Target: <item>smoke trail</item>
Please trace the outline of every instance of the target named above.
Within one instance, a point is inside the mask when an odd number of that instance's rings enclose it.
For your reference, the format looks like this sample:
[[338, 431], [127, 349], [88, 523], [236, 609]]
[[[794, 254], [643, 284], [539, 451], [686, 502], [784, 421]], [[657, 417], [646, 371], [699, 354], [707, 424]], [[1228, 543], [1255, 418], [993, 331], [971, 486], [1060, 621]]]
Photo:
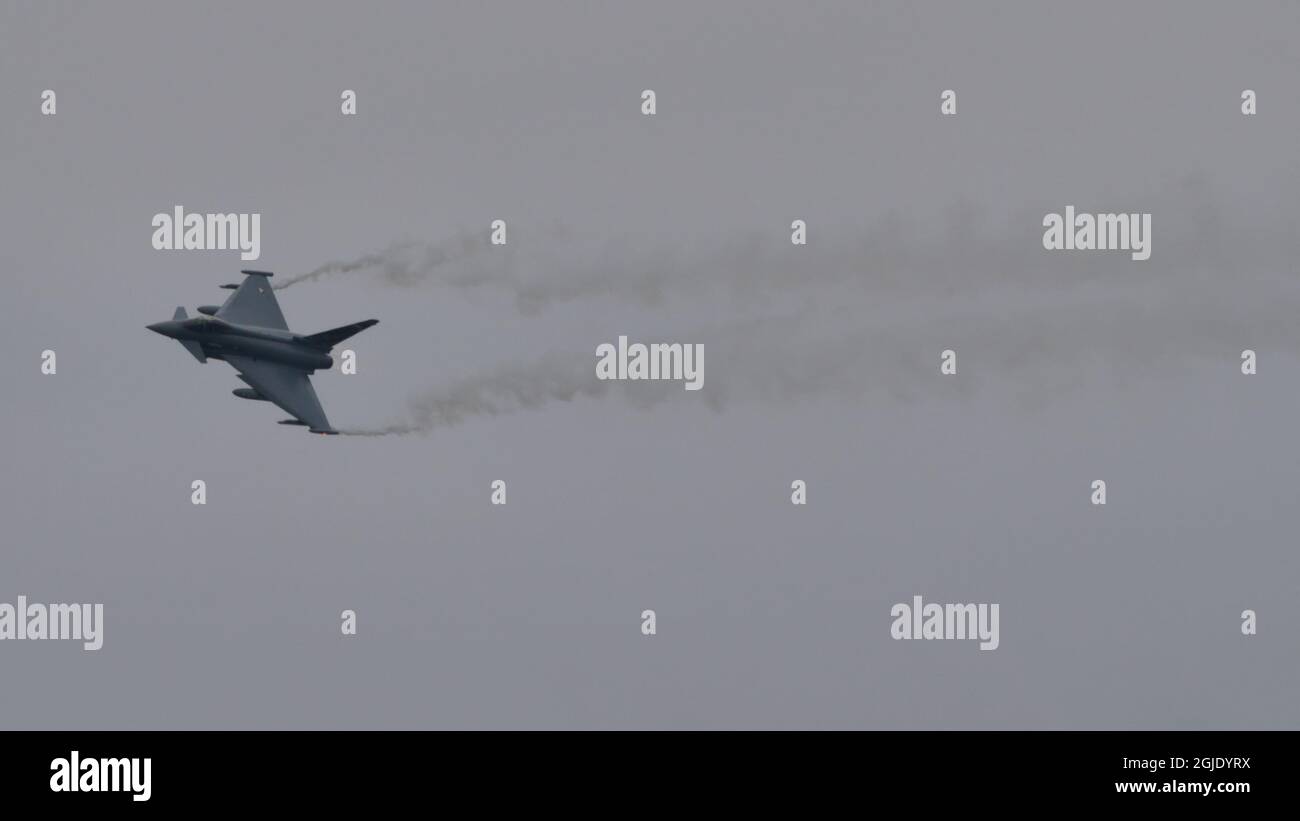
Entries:
[[293, 276], [275, 283], [274, 288], [279, 291], [298, 283], [314, 281], [323, 277], [361, 272], [378, 272], [381, 282], [396, 286], [411, 286], [432, 278], [451, 263], [470, 258], [489, 247], [488, 239], [481, 234], [462, 233], [439, 243], [426, 243], [407, 241], [393, 243], [384, 250], [365, 254], [350, 260], [329, 262], [305, 273]]
[[[560, 302], [611, 296], [652, 305], [675, 296], [708, 319], [692, 333], [637, 337], [637, 341], [704, 342], [709, 366], [702, 391], [686, 393], [680, 383], [619, 382], [614, 390], [635, 406], [674, 398], [720, 408], [733, 401], [785, 402], [821, 398], [904, 402], [963, 393], [994, 380], [1017, 401], [1040, 406], [1098, 379], [1120, 383], [1159, 378], [1211, 362], [1231, 373], [1243, 348], [1300, 351], [1300, 283], [1288, 274], [1300, 249], [1296, 233], [1279, 218], [1249, 212], [1233, 219], [1212, 194], [1193, 180], [1134, 207], [1156, 213], [1153, 259], [1132, 264], [1119, 255], [1043, 252], [1038, 208], [1015, 216], [1010, 233], [973, 231], [985, 221], [979, 209], [949, 211], [949, 225], [926, 239], [915, 236], [915, 227], [895, 216], [857, 237], [837, 242], [825, 232], [816, 247], [793, 248], [773, 238], [744, 237], [722, 245], [688, 244], [641, 254], [613, 246], [566, 261], [551, 248], [532, 248], [520, 257], [537, 267], [528, 278], [505, 266], [474, 271], [472, 265], [447, 265], [436, 281], [456, 287], [501, 286], [510, 289], [524, 312]], [[345, 431], [354, 435], [402, 435], [427, 432], [478, 417], [526, 411], [553, 402], [604, 396], [613, 384], [594, 379], [594, 346], [611, 338], [590, 339], [591, 327], [576, 327], [578, 345], [585, 353], [496, 370], [419, 396], [410, 402], [409, 418], [389, 425]], [[938, 379], [939, 351], [956, 349], [962, 363], [953, 379]], [[696, 298], [709, 292], [725, 298], [708, 304]]]
[[340, 428], [340, 434], [356, 436], [405, 435], [430, 432], [435, 429], [457, 425], [470, 418], [500, 415], [534, 409], [551, 402], [567, 402], [579, 397], [596, 397], [606, 392], [610, 384], [596, 379], [592, 357], [567, 357], [553, 354], [528, 365], [512, 365], [478, 376], [460, 380], [413, 398], [408, 403], [409, 420], [375, 427]]
[[716, 297], [729, 306], [750, 306], [770, 297], [806, 297], [821, 289], [847, 288], [851, 297], [873, 301], [920, 295], [977, 295], [1004, 284], [1037, 291], [1063, 290], [1094, 282], [1123, 287], [1127, 282], [1163, 279], [1185, 285], [1189, 276], [1252, 276], [1287, 266], [1298, 249], [1295, 232], [1267, 214], [1243, 214], [1222, 204], [1223, 196], [1199, 177], [1189, 177], [1142, 198], [1131, 208], [1156, 214], [1153, 258], [1134, 266], [1115, 266], [1115, 256], [1045, 253], [1041, 245], [1043, 212], [1062, 207], [1056, 202], [1019, 210], [998, 227], [984, 208], [960, 201], [931, 221], [892, 212], [865, 226], [820, 226], [806, 247], [794, 247], [780, 230], [770, 230], [720, 239], [708, 237], [665, 239], [576, 237], [568, 229], [556, 228], [493, 250], [485, 232], [464, 233], [437, 243], [402, 242], [351, 260], [332, 262], [275, 284], [279, 288], [336, 274], [374, 272], [377, 283], [397, 287], [431, 284], [461, 290], [492, 289], [511, 295], [519, 312], [530, 316], [555, 305], [605, 298], [646, 306]]
[[[513, 364], [441, 387], [410, 399], [407, 419], [380, 426], [341, 429], [354, 437], [423, 434], [478, 418], [525, 412], [553, 403], [616, 396], [634, 407], [647, 408], [666, 401], [691, 401], [718, 412], [734, 402], [794, 404], [815, 399], [900, 404], [965, 395], [994, 382], [1013, 402], [1037, 408], [1102, 381], [1121, 384], [1175, 377], [1181, 369], [1207, 363], [1229, 374], [1238, 366], [1237, 355], [1246, 346], [1300, 351], [1300, 286], [1280, 276], [1273, 287], [1233, 302], [1225, 293], [1171, 294], [1158, 282], [1117, 292], [1111, 287], [1009, 300], [1006, 293], [990, 294], [982, 301], [939, 311], [930, 300], [894, 300], [874, 308], [851, 303], [750, 318], [671, 337], [704, 345], [704, 385], [701, 391], [686, 391], [681, 381], [608, 382], [596, 379], [594, 345], [586, 352], [549, 355], [531, 364]], [[939, 352], [947, 347], [959, 352], [958, 376], [939, 377]]]

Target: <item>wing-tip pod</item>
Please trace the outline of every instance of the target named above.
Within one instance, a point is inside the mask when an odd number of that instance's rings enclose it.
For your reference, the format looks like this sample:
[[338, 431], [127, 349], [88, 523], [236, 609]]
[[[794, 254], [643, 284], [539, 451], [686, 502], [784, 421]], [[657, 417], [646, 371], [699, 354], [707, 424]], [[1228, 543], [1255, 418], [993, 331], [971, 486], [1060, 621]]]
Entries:
[[325, 435], [338, 435], [340, 431], [330, 428], [320, 428], [311, 426], [309, 423], [296, 419], [289, 419], [287, 420], [282, 420], [277, 424], [285, 425], [289, 425], [307, 427], [309, 433]]

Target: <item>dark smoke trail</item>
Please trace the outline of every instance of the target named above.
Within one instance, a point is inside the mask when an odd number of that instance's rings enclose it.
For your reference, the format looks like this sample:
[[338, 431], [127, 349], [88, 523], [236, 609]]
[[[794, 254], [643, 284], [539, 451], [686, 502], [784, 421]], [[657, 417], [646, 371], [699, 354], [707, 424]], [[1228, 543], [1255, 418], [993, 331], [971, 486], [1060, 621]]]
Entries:
[[293, 276], [275, 283], [275, 289], [281, 290], [298, 283], [313, 281], [329, 276], [374, 271], [388, 284], [399, 286], [411, 286], [433, 277], [447, 264], [472, 257], [490, 246], [486, 235], [463, 233], [437, 244], [414, 242], [398, 242], [381, 251], [369, 253], [350, 260], [329, 262], [311, 271]]
[[461, 380], [413, 398], [409, 401], [409, 420], [371, 428], [349, 428], [339, 430], [344, 435], [365, 436], [408, 435], [456, 425], [472, 417], [495, 416], [532, 409], [554, 401], [570, 401], [579, 397], [592, 397], [604, 394], [610, 385], [595, 378], [593, 357], [563, 357], [552, 355], [530, 365], [506, 367], [480, 376]]
[[[1300, 237], [1284, 221], [1257, 214], [1232, 216], [1210, 189], [1192, 184], [1173, 187], [1140, 206], [1157, 214], [1152, 259], [1130, 263], [1124, 254], [1063, 254], [1042, 250], [1040, 207], [1015, 215], [1008, 232], [961, 230], [961, 225], [986, 223], [978, 210], [927, 237], [896, 216], [863, 233], [827, 236], [816, 246], [794, 249], [779, 238], [741, 237], [720, 244], [690, 243], [647, 253], [629, 246], [537, 247], [514, 259], [530, 267], [523, 278], [508, 266], [448, 266], [438, 280], [453, 287], [499, 286], [512, 290], [522, 311], [578, 300], [613, 297], [654, 305], [673, 297], [695, 310], [708, 295], [714, 324], [654, 341], [704, 342], [709, 366], [703, 391], [686, 393], [679, 383], [621, 383], [616, 390], [632, 404], [652, 404], [672, 395], [717, 409], [731, 400], [792, 401], [822, 397], [910, 402], [958, 387], [961, 393], [994, 379], [1023, 401], [1038, 405], [1076, 389], [1087, 378], [1127, 382], [1211, 363], [1232, 373], [1244, 348], [1300, 351], [1300, 287], [1290, 273], [1300, 252]], [[411, 400], [409, 419], [382, 427], [349, 430], [354, 436], [422, 433], [469, 419], [524, 411], [551, 402], [604, 395], [611, 386], [594, 378], [594, 357], [589, 353], [494, 371]], [[939, 379], [939, 351], [957, 350], [961, 363], [954, 381]], [[385, 280], [402, 285], [430, 277], [389, 277]], [[583, 339], [588, 352], [605, 339]], [[771, 310], [787, 315], [776, 319], [760, 315]]]
[[[673, 340], [704, 345], [703, 389], [687, 392], [682, 381], [607, 382], [595, 378], [595, 350], [564, 355], [552, 354], [532, 364], [513, 364], [411, 398], [406, 419], [380, 426], [342, 429], [355, 437], [422, 434], [477, 418], [524, 412], [553, 403], [615, 394], [634, 407], [646, 408], [670, 400], [696, 402], [716, 411], [734, 402], [790, 404], [811, 400], [872, 401], [907, 404], [935, 397], [970, 396], [970, 391], [995, 383], [1015, 400], [1035, 407], [1057, 400], [1097, 380], [1124, 383], [1175, 375], [1185, 368], [1205, 364], [1235, 374], [1240, 351], [1250, 346], [1283, 351], [1300, 351], [1300, 288], [1281, 279], [1262, 294], [1233, 301], [1226, 292], [1172, 296], [1159, 285], [1051, 295], [1038, 299], [998, 294], [960, 308], [939, 311], [931, 301], [898, 299], [876, 307], [850, 304], [813, 307], [785, 315], [750, 318], [674, 336]], [[950, 347], [959, 354], [958, 375], [951, 380], [939, 375], [940, 351]]]

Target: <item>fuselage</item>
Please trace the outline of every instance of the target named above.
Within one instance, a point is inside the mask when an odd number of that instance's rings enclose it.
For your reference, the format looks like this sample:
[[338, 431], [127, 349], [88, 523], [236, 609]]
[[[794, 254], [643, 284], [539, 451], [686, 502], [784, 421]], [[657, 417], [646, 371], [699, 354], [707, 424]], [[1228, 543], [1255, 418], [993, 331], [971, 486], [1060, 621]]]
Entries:
[[333, 361], [330, 356], [303, 343], [298, 335], [289, 331], [233, 324], [218, 318], [200, 317], [167, 321], [148, 326], [150, 330], [180, 341], [197, 343], [208, 358], [221, 359], [227, 354], [283, 364], [309, 371], [332, 368]]

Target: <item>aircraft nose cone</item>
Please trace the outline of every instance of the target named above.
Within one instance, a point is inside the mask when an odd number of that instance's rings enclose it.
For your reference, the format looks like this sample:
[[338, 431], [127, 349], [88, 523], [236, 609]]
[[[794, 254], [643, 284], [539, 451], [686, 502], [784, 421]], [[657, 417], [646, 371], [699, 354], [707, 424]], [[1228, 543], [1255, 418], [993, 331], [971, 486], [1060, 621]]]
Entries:
[[156, 333], [166, 336], [166, 323], [160, 322], [145, 326], [150, 330]]

